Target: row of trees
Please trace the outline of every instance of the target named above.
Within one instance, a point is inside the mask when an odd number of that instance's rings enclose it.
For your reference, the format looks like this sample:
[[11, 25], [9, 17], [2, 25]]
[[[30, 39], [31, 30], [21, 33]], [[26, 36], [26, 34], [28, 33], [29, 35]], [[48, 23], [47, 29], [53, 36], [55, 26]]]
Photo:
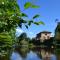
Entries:
[[[29, 42], [29, 44], [36, 45], [38, 46], [42, 44], [44, 45], [47, 45], [48, 47], [55, 46], [53, 47], [58, 46], [59, 49], [60, 43], [60, 22], [59, 22], [55, 30], [55, 36], [50, 38], [49, 40], [46, 40], [42, 43], [39, 41], [41, 40], [37, 40], [34, 38], [31, 39], [27, 37], [26, 33], [22, 33], [18, 38], [18, 42], [19, 40], [18, 44], [21, 40], [23, 41], [22, 43], [23, 45], [24, 43], [23, 42], [28, 41], [26, 42]], [[23, 40], [26, 40], [24, 41]], [[27, 45], [28, 45], [28, 44], [27, 44]]]

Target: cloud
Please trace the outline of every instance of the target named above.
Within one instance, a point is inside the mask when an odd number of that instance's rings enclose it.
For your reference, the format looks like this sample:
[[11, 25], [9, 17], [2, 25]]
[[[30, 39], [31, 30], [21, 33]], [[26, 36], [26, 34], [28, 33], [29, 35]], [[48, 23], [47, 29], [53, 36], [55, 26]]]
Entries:
[[35, 36], [34, 32], [30, 31], [28, 31], [27, 35], [29, 35], [27, 36], [31, 38], [35, 37]]
[[29, 34], [33, 34], [33, 32], [29, 32]]
[[16, 30], [16, 35], [17, 37], [22, 33], [24, 32], [22, 29], [18, 28]]
[[54, 32], [53, 34], [52, 32], [50, 37], [54, 37]]
[[26, 35], [31, 38], [34, 37], [35, 37], [35, 33], [31, 31], [27, 30], [22, 30], [21, 28], [17, 27], [16, 30], [16, 37], [17, 37], [22, 33], [24, 32], [28, 34]]
[[16, 32], [22, 33], [24, 31], [21, 29], [16, 29]]

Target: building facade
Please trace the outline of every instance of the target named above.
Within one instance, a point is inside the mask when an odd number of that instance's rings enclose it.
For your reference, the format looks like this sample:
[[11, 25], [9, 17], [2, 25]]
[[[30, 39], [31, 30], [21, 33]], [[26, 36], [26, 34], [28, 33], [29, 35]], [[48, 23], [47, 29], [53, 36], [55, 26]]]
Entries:
[[36, 40], [40, 40], [42, 42], [45, 40], [49, 40], [51, 36], [51, 32], [45, 31], [41, 31], [43, 32], [38, 33], [36, 37]]

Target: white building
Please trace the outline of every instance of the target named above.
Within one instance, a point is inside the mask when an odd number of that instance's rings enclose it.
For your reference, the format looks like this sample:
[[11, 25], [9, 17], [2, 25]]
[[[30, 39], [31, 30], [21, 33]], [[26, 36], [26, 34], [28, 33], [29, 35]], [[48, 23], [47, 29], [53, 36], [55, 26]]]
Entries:
[[43, 32], [38, 33], [36, 37], [36, 39], [41, 41], [42, 42], [45, 40], [49, 40], [51, 36], [51, 32], [45, 31], [41, 31]]

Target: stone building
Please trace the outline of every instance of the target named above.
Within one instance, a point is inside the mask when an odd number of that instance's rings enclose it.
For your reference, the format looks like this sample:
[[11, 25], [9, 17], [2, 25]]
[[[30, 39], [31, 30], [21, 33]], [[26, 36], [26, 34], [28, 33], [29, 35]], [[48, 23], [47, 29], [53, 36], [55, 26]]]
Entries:
[[36, 37], [36, 42], [38, 45], [43, 46], [44, 49], [44, 47], [49, 48], [54, 48], [54, 43], [53, 45], [54, 37], [51, 37], [51, 32], [47, 31], [43, 31], [39, 33], [38, 33]]
[[36, 40], [40, 40], [42, 42], [45, 40], [49, 40], [51, 36], [51, 32], [45, 31], [41, 31], [43, 32], [38, 33], [36, 37]]

